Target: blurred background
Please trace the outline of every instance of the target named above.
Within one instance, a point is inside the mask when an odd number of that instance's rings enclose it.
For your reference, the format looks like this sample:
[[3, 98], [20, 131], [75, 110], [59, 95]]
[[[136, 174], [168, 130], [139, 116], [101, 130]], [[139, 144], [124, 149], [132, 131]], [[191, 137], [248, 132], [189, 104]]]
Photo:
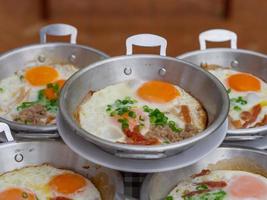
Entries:
[[91, 46], [101, 50], [112, 56], [125, 54], [125, 39], [131, 35], [141, 33], [151, 33], [158, 34], [164, 37], [168, 40], [167, 54], [173, 56], [189, 51], [199, 49], [198, 38], [199, 33], [208, 29], [217, 28], [224, 28], [232, 30], [238, 34], [238, 47], [257, 51], [267, 53], [267, 25], [266, 21], [267, 9], [267, 0], [154, 0], [62, 0], [58, 1], [54, 0], [0, 0], [0, 22], [1, 26], [0, 43], [0, 52], [2, 52], [18, 47], [39, 42], [39, 30], [41, 27], [51, 23], [68, 23], [78, 28], [78, 43]]

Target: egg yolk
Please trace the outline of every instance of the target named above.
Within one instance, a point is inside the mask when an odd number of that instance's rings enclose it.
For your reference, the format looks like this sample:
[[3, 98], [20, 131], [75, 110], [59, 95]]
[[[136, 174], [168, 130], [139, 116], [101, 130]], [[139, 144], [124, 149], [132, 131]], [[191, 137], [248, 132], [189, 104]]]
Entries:
[[65, 173], [53, 177], [48, 183], [49, 185], [53, 190], [58, 192], [62, 194], [69, 194], [74, 193], [83, 188], [86, 184], [86, 180], [81, 176], [76, 174], [69, 173]]
[[38, 66], [28, 69], [25, 73], [25, 78], [31, 85], [36, 86], [42, 86], [55, 81], [58, 78], [59, 74], [53, 67], [49, 66]]
[[166, 82], [153, 80], [154, 81], [149, 81], [143, 84], [138, 88], [137, 92], [138, 96], [139, 96], [143, 99], [150, 102], [161, 103], [165, 103], [170, 101], [174, 99], [180, 95], [179, 91], [177, 90], [175, 86], [171, 84]]
[[239, 74], [230, 75], [232, 76], [228, 77], [228, 84], [230, 88], [235, 90], [238, 91], [242, 92], [249, 91], [256, 91], [260, 90], [261, 86], [261, 84], [259, 80], [254, 76], [250, 74], [244, 73], [237, 73]]
[[267, 195], [267, 185], [262, 181], [255, 177], [251, 176], [238, 176], [240, 177], [236, 177], [233, 181], [231, 181], [230, 189], [230, 193], [235, 197], [244, 198], [253, 198], [251, 197], [257, 198], [266, 197]]
[[36, 200], [35, 195], [29, 192], [23, 190], [19, 188], [9, 188], [11, 189], [7, 189], [1, 192], [0, 193], [0, 200]]

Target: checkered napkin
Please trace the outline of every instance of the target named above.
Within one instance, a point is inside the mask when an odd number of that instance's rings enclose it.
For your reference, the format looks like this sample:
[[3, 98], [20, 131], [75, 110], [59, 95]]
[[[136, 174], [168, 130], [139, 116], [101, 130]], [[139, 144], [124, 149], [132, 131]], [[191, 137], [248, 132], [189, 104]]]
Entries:
[[125, 194], [135, 198], [139, 199], [139, 197], [141, 186], [147, 174], [141, 173], [135, 173], [125, 172], [121, 172], [122, 175], [124, 180], [124, 184]]

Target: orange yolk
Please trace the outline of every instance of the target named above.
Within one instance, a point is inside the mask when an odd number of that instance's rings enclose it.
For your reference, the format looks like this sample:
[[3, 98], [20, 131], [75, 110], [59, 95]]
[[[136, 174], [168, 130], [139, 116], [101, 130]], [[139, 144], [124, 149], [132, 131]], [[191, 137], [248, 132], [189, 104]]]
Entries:
[[38, 66], [27, 70], [25, 73], [25, 78], [31, 85], [36, 86], [42, 86], [55, 81], [58, 77], [59, 75], [57, 71], [53, 67], [49, 66]]
[[62, 194], [69, 194], [74, 193], [81, 189], [86, 185], [86, 181], [81, 175], [70, 173], [65, 173], [56, 176], [51, 179], [48, 184], [53, 190], [58, 192]]
[[19, 188], [9, 188], [11, 189], [7, 189], [1, 192], [0, 193], [0, 200], [36, 200], [35, 195], [29, 192], [23, 190]]
[[145, 83], [140, 87], [138, 88], [137, 93], [141, 98], [147, 101], [158, 103], [165, 103], [170, 101], [174, 99], [180, 95], [179, 91], [171, 84], [166, 82], [153, 80], [154, 81], [149, 81]]
[[250, 74], [244, 73], [237, 73], [239, 74], [230, 75], [232, 76], [228, 77], [228, 84], [230, 88], [240, 92], [247, 91], [259, 91], [261, 87], [261, 84], [259, 80], [254, 76]]
[[234, 197], [245, 198], [252, 197], [257, 198], [266, 197], [267, 195], [267, 185], [262, 181], [255, 177], [251, 176], [238, 176], [240, 177], [236, 177], [232, 182], [231, 180], [230, 191], [230, 192]]

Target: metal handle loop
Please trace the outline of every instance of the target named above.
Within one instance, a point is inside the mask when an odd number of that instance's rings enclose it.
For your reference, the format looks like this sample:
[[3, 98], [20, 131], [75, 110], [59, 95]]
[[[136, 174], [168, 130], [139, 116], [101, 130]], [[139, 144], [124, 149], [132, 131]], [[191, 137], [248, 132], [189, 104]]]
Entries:
[[70, 43], [75, 44], [76, 44], [77, 36], [77, 29], [73, 26], [65, 24], [53, 24], [46, 26], [42, 28], [41, 27], [40, 34], [40, 43], [42, 43], [42, 44], [47, 42], [47, 35], [62, 36], [70, 35]]
[[14, 141], [14, 139], [11, 133], [11, 131], [8, 125], [4, 123], [0, 122], [0, 133], [3, 132], [4, 133], [6, 138], [8, 142], [10, 142]]
[[201, 50], [205, 50], [206, 48], [206, 41], [215, 42], [220, 42], [231, 41], [231, 48], [233, 49], [237, 49], [237, 34], [231, 31], [223, 29], [212, 29], [204, 32], [200, 33], [199, 37], [200, 47]]
[[166, 56], [166, 54], [167, 40], [164, 38], [160, 36], [152, 34], [136, 34], [138, 35], [134, 35], [127, 38], [126, 43], [126, 54], [128, 55], [132, 55], [133, 53], [133, 45], [141, 46], [146, 47], [153, 47], [160, 46], [160, 55], [162, 56]]

